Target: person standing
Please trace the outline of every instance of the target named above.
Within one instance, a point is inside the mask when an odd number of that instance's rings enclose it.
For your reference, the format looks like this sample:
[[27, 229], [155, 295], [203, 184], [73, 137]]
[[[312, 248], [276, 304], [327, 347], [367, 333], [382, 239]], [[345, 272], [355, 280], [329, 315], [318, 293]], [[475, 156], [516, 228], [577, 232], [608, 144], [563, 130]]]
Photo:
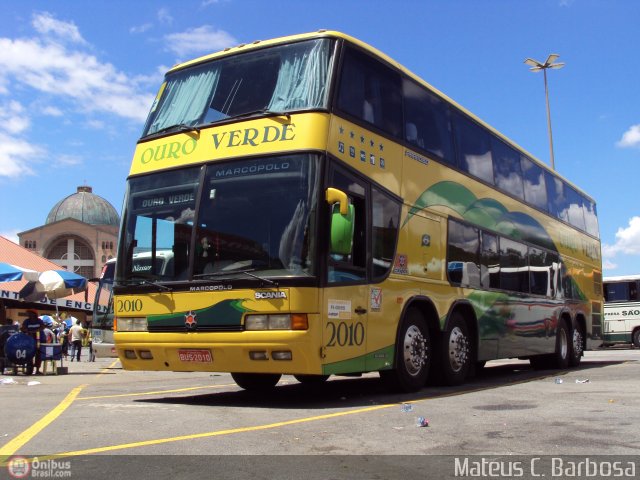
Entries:
[[40, 336], [41, 332], [44, 328], [44, 323], [38, 316], [37, 310], [33, 309], [29, 309], [27, 312], [27, 317], [23, 322], [21, 328], [22, 332], [32, 337], [36, 343], [35, 356], [28, 359], [26, 365], [26, 375], [32, 375], [34, 370], [34, 365], [36, 370], [35, 373], [40, 374], [41, 357], [40, 352]]
[[75, 356], [76, 357], [76, 361], [80, 362], [83, 338], [85, 334], [85, 330], [83, 329], [81, 324], [81, 320], [77, 319], [76, 324], [70, 328], [69, 332], [71, 347], [71, 362], [73, 362]]

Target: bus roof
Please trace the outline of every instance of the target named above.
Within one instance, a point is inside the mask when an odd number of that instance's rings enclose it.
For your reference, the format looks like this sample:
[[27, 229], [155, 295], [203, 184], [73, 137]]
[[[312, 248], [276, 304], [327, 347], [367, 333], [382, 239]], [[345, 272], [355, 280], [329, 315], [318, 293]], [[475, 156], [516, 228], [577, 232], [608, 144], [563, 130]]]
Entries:
[[618, 282], [629, 281], [640, 280], [640, 274], [635, 274], [637, 275], [614, 276], [606, 277], [603, 278], [603, 282]]
[[232, 47], [228, 47], [223, 50], [196, 58], [173, 66], [167, 73], [169, 74], [182, 69], [215, 59], [257, 49], [304, 40], [318, 38], [336, 38], [345, 40], [362, 48], [391, 65], [427, 88], [453, 106], [463, 112], [504, 141], [531, 159], [544, 169], [563, 179], [569, 185], [587, 197], [595, 204], [595, 200], [583, 190], [559, 174], [555, 170], [551, 170], [547, 165], [518, 144], [484, 121], [398, 62], [376, 48], [347, 34], [338, 31], [321, 29], [317, 31], [279, 37], [267, 40], [257, 40], [250, 43], [245, 43]]

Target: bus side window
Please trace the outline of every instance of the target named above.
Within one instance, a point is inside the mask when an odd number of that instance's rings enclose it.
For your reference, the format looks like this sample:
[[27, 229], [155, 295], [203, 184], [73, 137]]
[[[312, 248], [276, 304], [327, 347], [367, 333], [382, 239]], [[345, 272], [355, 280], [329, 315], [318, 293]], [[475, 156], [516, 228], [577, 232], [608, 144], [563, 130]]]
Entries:
[[638, 297], [637, 282], [633, 281], [634, 282], [629, 282], [629, 300], [632, 301], [637, 301]]
[[450, 220], [448, 229], [448, 255], [447, 272], [450, 283], [457, 285], [468, 287], [479, 287], [480, 283], [481, 271], [478, 265], [479, 248], [480, 248], [479, 230], [474, 227]]

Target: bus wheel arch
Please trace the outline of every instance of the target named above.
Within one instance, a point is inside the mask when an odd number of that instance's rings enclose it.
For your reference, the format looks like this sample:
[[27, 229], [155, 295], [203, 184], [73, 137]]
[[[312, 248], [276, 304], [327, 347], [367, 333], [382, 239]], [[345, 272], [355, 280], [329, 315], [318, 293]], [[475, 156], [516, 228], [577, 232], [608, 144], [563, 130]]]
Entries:
[[393, 370], [380, 370], [380, 377], [389, 388], [396, 391], [413, 392], [420, 390], [426, 383], [431, 365], [432, 357], [432, 346], [434, 342], [433, 318], [430, 312], [432, 307], [431, 302], [415, 301], [406, 305], [401, 318], [396, 335]]
[[469, 303], [461, 303], [454, 306], [448, 316], [444, 331], [441, 337], [441, 346], [439, 354], [440, 367], [443, 383], [450, 386], [461, 385], [472, 372], [477, 359], [477, 324], [474, 311]]

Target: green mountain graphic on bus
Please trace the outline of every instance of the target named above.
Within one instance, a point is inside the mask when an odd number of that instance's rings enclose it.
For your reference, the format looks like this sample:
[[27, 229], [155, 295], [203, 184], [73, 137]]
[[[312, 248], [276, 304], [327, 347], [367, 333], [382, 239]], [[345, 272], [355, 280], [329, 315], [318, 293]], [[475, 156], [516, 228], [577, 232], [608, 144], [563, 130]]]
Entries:
[[[253, 311], [242, 304], [247, 299], [227, 299], [206, 308], [191, 311], [196, 319], [197, 325], [202, 328], [211, 327], [211, 328], [220, 327], [240, 326], [242, 323], [242, 317], [244, 312]], [[184, 327], [186, 312], [176, 312], [171, 314], [148, 315], [149, 328], [161, 328]]]
[[525, 213], [509, 211], [506, 207], [496, 200], [488, 198], [479, 198], [466, 187], [458, 183], [450, 181], [443, 181], [433, 185], [422, 193], [417, 199], [404, 221], [403, 226], [418, 212], [427, 207], [440, 206], [445, 206], [455, 211], [465, 220], [473, 224], [498, 232], [516, 240], [520, 240], [540, 246], [556, 252], [558, 251], [552, 239], [539, 222]]

